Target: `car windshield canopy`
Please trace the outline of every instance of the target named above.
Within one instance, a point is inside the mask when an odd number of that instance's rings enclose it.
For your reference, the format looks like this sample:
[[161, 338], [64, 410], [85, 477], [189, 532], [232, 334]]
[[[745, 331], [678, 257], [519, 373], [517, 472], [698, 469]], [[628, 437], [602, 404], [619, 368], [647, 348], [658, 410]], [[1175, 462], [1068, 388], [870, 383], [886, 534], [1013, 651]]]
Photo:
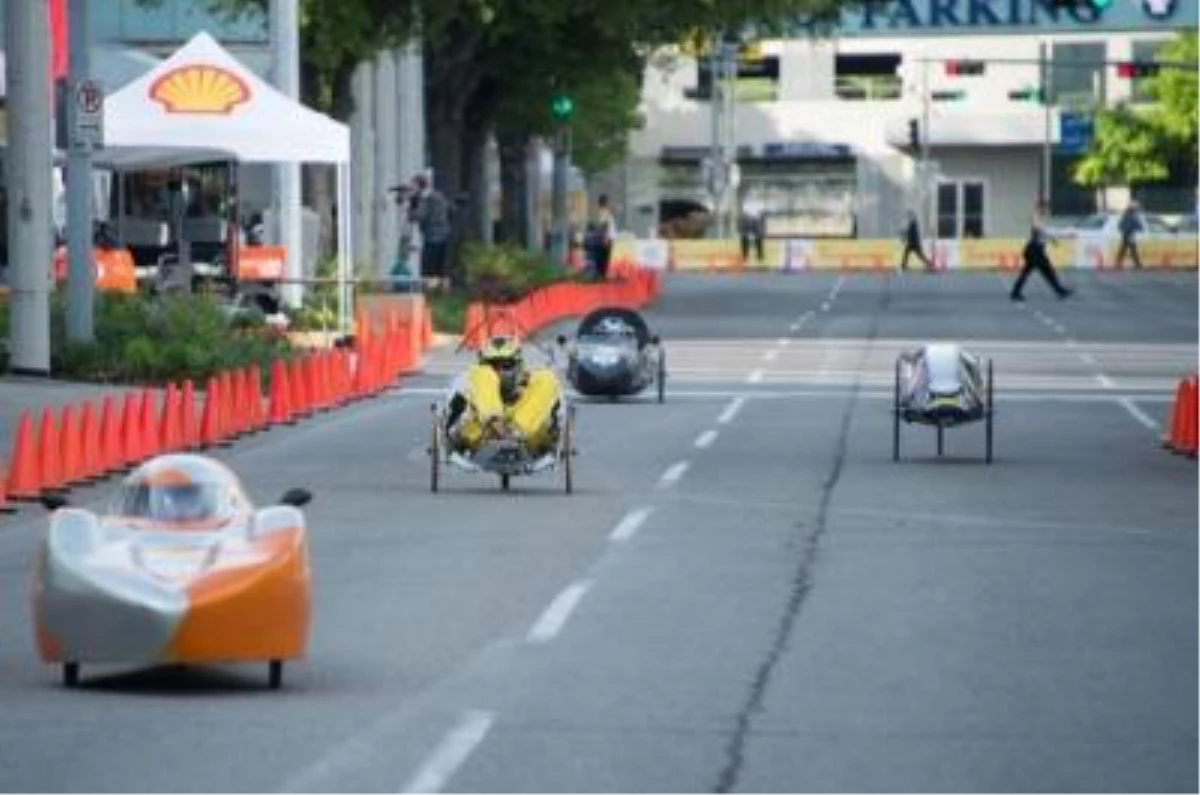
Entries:
[[123, 517], [151, 522], [173, 524], [177, 523], [209, 525], [222, 522], [233, 516], [242, 502], [236, 483], [215, 465], [197, 461], [195, 456], [170, 457], [164, 462], [151, 462], [136, 471], [125, 480], [115, 496], [113, 512]]

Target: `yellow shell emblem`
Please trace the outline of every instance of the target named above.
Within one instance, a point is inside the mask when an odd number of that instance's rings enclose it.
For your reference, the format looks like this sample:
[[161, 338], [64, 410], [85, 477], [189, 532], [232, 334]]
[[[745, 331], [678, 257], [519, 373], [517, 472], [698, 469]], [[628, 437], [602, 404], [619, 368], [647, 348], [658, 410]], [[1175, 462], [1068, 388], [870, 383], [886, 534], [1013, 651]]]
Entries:
[[170, 71], [154, 81], [149, 90], [150, 97], [161, 104], [168, 113], [228, 114], [237, 106], [248, 101], [250, 97], [249, 88], [239, 76], [225, 69], [209, 65], [188, 65]]

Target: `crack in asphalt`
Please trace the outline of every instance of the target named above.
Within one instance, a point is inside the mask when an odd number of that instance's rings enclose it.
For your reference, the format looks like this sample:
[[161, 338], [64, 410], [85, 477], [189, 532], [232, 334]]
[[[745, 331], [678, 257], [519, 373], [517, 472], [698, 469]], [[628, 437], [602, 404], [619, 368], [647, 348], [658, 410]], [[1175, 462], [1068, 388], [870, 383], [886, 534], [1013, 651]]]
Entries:
[[[774, 638], [755, 674], [746, 701], [736, 717], [734, 732], [727, 749], [727, 759], [713, 791], [717, 793], [731, 793], [737, 785], [745, 763], [745, 747], [754, 716], [762, 709], [773, 673], [788, 648], [804, 603], [813, 586], [813, 574], [819, 551], [820, 542], [825, 532], [833, 493], [840, 479], [846, 457], [849, 432], [861, 388], [861, 370], [859, 366], [841, 421], [835, 450], [830, 470], [821, 487], [821, 495], [812, 530], [800, 548], [800, 556], [788, 598]], [[877, 338], [879, 317], [890, 306], [892, 281], [889, 277], [885, 282], [878, 309], [874, 314], [864, 342], [870, 343]], [[870, 344], [861, 348], [860, 363], [866, 358]], [[796, 527], [803, 530], [805, 523], [800, 521]]]

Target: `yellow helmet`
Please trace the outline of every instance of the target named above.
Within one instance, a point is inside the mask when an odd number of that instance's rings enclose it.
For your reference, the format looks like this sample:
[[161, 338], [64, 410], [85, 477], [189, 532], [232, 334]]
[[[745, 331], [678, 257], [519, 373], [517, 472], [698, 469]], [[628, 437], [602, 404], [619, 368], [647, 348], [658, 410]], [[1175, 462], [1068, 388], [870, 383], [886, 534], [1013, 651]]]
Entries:
[[508, 403], [516, 399], [523, 374], [523, 360], [520, 346], [515, 337], [505, 336], [494, 336], [480, 350], [478, 361], [491, 367], [499, 377], [502, 398]]
[[486, 342], [479, 352], [479, 360], [484, 363], [503, 368], [510, 367], [520, 364], [522, 358], [521, 347], [515, 338], [510, 336], [494, 336]]

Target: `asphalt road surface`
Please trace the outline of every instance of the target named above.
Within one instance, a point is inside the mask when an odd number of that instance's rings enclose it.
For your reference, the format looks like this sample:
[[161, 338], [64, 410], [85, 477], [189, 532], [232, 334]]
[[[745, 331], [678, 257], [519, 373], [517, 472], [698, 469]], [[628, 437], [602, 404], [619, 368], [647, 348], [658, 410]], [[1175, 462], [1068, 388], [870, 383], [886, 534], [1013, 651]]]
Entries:
[[[1007, 301], [1005, 279], [993, 274], [813, 275], [673, 276], [648, 318], [667, 346], [671, 372], [666, 402], [579, 403], [576, 494], [564, 495], [560, 472], [518, 480], [503, 494], [494, 478], [453, 472], [438, 495], [428, 489], [429, 401], [468, 357], [442, 351], [424, 373], [381, 398], [222, 450], [260, 502], [302, 484], [318, 495], [309, 509], [315, 589], [311, 656], [287, 669], [283, 691], [267, 690], [265, 666], [139, 669], [84, 667], [82, 687], [70, 691], [34, 656], [28, 602], [31, 555], [45, 518], [29, 510], [0, 526], [0, 790], [28, 791], [933, 792], [1197, 792], [1197, 465], [1157, 444], [1177, 380], [1197, 367], [1196, 273], [1070, 274], [1078, 293], [1061, 303], [1035, 282], [1022, 306]], [[902, 462], [891, 460], [891, 372], [898, 351], [931, 339], [961, 341], [996, 363], [996, 462], [986, 466], [982, 425], [950, 430], [940, 459], [930, 429], [904, 428]], [[99, 504], [111, 488], [101, 486], [81, 498]]]

